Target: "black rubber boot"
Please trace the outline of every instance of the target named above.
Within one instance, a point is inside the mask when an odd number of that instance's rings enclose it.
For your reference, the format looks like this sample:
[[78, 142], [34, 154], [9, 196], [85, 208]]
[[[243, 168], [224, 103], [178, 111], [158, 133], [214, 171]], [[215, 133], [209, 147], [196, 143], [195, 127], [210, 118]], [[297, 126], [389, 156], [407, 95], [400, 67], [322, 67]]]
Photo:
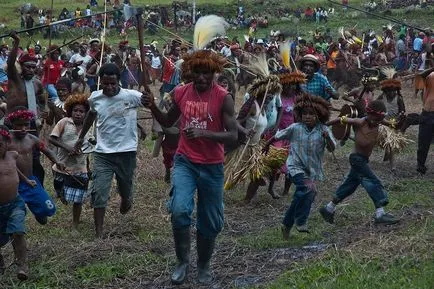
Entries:
[[210, 268], [210, 262], [213, 252], [215, 244], [215, 238], [211, 238], [209, 239], [204, 237], [197, 233], [197, 244], [198, 262], [197, 260], [198, 279], [199, 283], [206, 284], [210, 284], [213, 280]]
[[173, 230], [174, 239], [175, 243], [175, 250], [178, 261], [178, 264], [175, 269], [171, 276], [171, 280], [173, 284], [178, 285], [182, 284], [185, 280], [188, 273], [189, 262], [190, 256], [190, 227], [183, 229]]

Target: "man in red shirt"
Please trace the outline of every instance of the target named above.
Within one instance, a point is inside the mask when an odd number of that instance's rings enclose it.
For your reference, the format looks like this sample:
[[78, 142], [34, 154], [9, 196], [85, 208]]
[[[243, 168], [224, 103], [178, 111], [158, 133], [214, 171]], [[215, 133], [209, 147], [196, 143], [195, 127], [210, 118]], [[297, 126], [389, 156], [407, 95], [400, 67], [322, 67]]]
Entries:
[[49, 58], [45, 62], [43, 68], [44, 73], [42, 82], [48, 93], [50, 102], [54, 102], [58, 97], [57, 91], [55, 85], [61, 76], [61, 71], [65, 63], [61, 60], [59, 60], [60, 50], [57, 45], [51, 45], [49, 48]]
[[181, 69], [184, 74], [188, 74], [194, 81], [177, 87], [172, 92], [173, 104], [167, 113], [160, 112], [151, 95], [143, 94], [142, 103], [149, 108], [157, 121], [165, 127], [171, 127], [180, 117], [180, 140], [174, 162], [172, 181], [171, 199], [168, 205], [170, 211], [175, 244], [175, 250], [179, 263], [172, 275], [172, 284], [183, 284], [188, 271], [190, 250], [190, 227], [192, 223], [192, 215], [194, 207], [194, 196], [197, 189], [198, 194], [197, 211], [197, 248], [198, 258], [197, 265], [199, 282], [207, 284], [213, 280], [210, 269], [210, 261], [213, 251], [216, 237], [223, 227], [224, 220], [223, 199], [224, 172], [223, 168], [224, 158], [224, 144], [233, 144], [237, 138], [237, 126], [234, 114], [234, 102], [232, 96], [223, 88], [214, 82], [215, 73], [223, 72], [224, 59], [212, 51], [200, 50], [186, 56]]

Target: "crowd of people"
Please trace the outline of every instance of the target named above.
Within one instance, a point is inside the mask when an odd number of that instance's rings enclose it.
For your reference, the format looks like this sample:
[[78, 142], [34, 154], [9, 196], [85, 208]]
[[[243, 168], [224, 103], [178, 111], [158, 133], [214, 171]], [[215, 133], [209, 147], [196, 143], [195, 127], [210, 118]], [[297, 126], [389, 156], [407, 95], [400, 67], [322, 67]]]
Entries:
[[[210, 264], [217, 236], [222, 229], [224, 221], [223, 193], [244, 182], [248, 183], [244, 200], [247, 204], [255, 197], [260, 187], [268, 184], [268, 193], [277, 200], [280, 196], [273, 188], [279, 174], [286, 180], [283, 195], [288, 194], [291, 185], [295, 185], [295, 193], [282, 222], [282, 237], [289, 240], [292, 227], [301, 232], [309, 232], [308, 219], [317, 190], [318, 181], [324, 180], [323, 158], [326, 150], [332, 152], [340, 145], [344, 145], [348, 137], [340, 137], [331, 129], [353, 128], [354, 151], [349, 158], [350, 170], [330, 202], [321, 207], [320, 212], [326, 222], [333, 223], [336, 206], [362, 185], [372, 199], [375, 209], [374, 223], [393, 224], [399, 222], [398, 218], [384, 211], [389, 200], [383, 184], [368, 165], [375, 144], [380, 144], [393, 172], [396, 168], [396, 157], [406, 144], [405, 131], [411, 125], [419, 125], [417, 160], [417, 171], [425, 175], [427, 155], [434, 135], [434, 67], [432, 60], [432, 31], [416, 33], [404, 26], [397, 32], [386, 26], [382, 34], [369, 31], [362, 36], [355, 31], [341, 30], [337, 39], [329, 32], [316, 31], [311, 39], [288, 39], [278, 31], [271, 31], [269, 39], [256, 39], [254, 33], [242, 42], [213, 34], [213, 29], [225, 27], [225, 21], [212, 14], [198, 19], [194, 41], [193, 45], [178, 37], [160, 48], [156, 40], [144, 47], [145, 55], [126, 41], [113, 45], [93, 39], [64, 48], [52, 44], [43, 55], [40, 46], [22, 48], [17, 33], [11, 32], [12, 46], [2, 45], [0, 55], [1, 118], [0, 137], [0, 184], [4, 189], [0, 195], [0, 246], [12, 239], [17, 265], [17, 276], [21, 281], [28, 278], [25, 219], [27, 206], [40, 224], [44, 225], [56, 212], [56, 202], [46, 189], [45, 170], [40, 161], [42, 152], [53, 164], [53, 186], [57, 199], [64, 204], [72, 204], [72, 228], [76, 230], [79, 224], [82, 205], [89, 197], [94, 211], [96, 237], [104, 237], [104, 218], [114, 175], [121, 199], [119, 210], [122, 215], [128, 213], [133, 205], [133, 187], [139, 131], [146, 137], [146, 130], [137, 123], [137, 108], [145, 106], [153, 114], [152, 135], [155, 142], [153, 152], [156, 157], [162, 149], [167, 182], [171, 184], [169, 208], [178, 263], [171, 277], [173, 284], [183, 284], [189, 269], [192, 218], [195, 196], [197, 191], [197, 263], [199, 283], [210, 283], [212, 279]], [[416, 74], [415, 97], [421, 92], [421, 114], [407, 114], [399, 74], [409, 70]], [[344, 98], [356, 114], [341, 114], [338, 118], [330, 120], [331, 110], [342, 110], [333, 106], [333, 99]], [[245, 92], [240, 109], [236, 111], [234, 103], [244, 85]], [[161, 84], [158, 96], [153, 96], [147, 86]], [[347, 86], [349, 91], [341, 96], [337, 91], [337, 86]], [[145, 57], [147, 64], [142, 71], [141, 57]], [[6, 270], [0, 254], [0, 271]], [[374, 96], [378, 85], [382, 94]]]

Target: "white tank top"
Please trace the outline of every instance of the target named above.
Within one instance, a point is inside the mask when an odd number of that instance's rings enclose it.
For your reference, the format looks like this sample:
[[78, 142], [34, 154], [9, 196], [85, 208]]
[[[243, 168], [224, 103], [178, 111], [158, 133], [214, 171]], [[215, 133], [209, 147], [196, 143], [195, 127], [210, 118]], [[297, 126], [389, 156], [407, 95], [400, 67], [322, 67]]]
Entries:
[[161, 65], [161, 61], [159, 56], [155, 57], [156, 56], [152, 56], [151, 67], [154, 68], [159, 68]]
[[257, 121], [255, 129], [256, 132], [251, 139], [250, 144], [251, 145], [253, 145], [259, 143], [261, 135], [262, 135], [265, 130], [267, 126], [267, 119], [265, 113], [266, 112], [262, 113], [261, 114], [260, 107], [255, 99], [255, 102], [256, 112], [254, 116], [249, 116], [246, 121], [246, 129], [250, 130], [251, 129], [253, 128], [255, 121], [259, 114], [259, 116], [258, 121]]

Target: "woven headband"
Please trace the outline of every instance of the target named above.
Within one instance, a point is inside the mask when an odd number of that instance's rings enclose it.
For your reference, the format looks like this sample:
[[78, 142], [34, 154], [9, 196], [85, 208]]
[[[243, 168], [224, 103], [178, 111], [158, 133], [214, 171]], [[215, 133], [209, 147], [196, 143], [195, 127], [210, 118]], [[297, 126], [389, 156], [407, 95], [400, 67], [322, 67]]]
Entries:
[[385, 116], [385, 112], [379, 112], [374, 110], [368, 106], [366, 108], [366, 112], [371, 114], [375, 114], [381, 116]]

